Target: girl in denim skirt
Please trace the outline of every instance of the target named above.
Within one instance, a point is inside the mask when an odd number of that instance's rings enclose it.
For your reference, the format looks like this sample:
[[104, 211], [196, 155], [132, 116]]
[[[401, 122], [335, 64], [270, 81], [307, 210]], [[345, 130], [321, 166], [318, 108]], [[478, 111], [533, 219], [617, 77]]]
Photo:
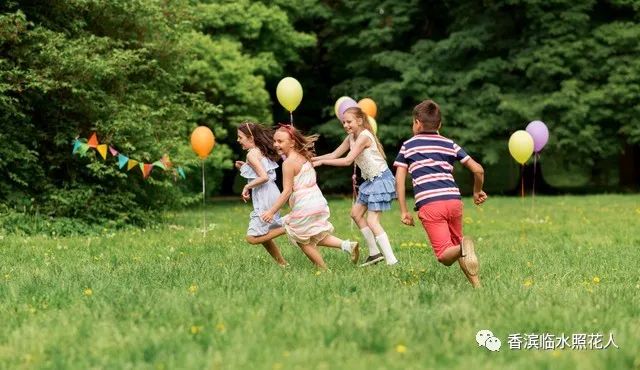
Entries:
[[[391, 200], [396, 199], [395, 179], [386, 162], [384, 151], [369, 122], [367, 115], [358, 106], [346, 109], [343, 115], [343, 126], [348, 135], [340, 146], [332, 153], [313, 158], [313, 165], [349, 166], [354, 162], [360, 168], [362, 176], [365, 180], [360, 186], [357, 199], [351, 210], [351, 216], [360, 229], [367, 243], [369, 250], [369, 256], [361, 266], [367, 266], [385, 260], [388, 265], [392, 265], [398, 262], [393, 252], [387, 235], [380, 222], [381, 211], [391, 210]], [[339, 158], [347, 152], [347, 157]]]

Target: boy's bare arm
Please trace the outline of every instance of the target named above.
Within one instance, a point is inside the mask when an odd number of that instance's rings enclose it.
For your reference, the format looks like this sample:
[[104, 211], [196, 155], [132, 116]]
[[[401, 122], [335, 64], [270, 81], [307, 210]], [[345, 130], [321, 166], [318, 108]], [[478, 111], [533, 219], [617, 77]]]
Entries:
[[396, 190], [400, 206], [401, 214], [401, 222], [407, 225], [414, 225], [413, 219], [411, 215], [408, 211], [406, 204], [406, 193], [405, 184], [407, 172], [407, 167], [397, 166], [396, 169], [395, 180], [396, 178]]
[[473, 195], [474, 203], [477, 205], [481, 204], [486, 201], [487, 197], [486, 193], [482, 190], [484, 182], [484, 170], [481, 165], [471, 158], [470, 158], [462, 164], [469, 169], [473, 173], [474, 179], [474, 184]]

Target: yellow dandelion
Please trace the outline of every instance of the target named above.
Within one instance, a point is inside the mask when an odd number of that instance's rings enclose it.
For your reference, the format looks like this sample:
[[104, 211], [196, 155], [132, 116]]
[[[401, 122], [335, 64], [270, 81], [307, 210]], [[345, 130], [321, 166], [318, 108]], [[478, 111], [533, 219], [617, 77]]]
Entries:
[[467, 216], [468, 217], [464, 217], [464, 223], [467, 224], [471, 224], [473, 223], [473, 219], [471, 217]]
[[188, 289], [189, 293], [194, 294], [196, 294], [198, 290], [198, 286], [196, 284], [192, 284]]
[[598, 276], [594, 276], [592, 280], [594, 282], [592, 283], [598, 284], [600, 282], [600, 278]]
[[532, 267], [533, 263], [532, 265], [532, 262], [528, 261], [530, 262], [527, 262], [527, 266], [530, 267]]
[[226, 330], [224, 323], [221, 322], [216, 325], [216, 330], [221, 333], [225, 332]]
[[397, 353], [403, 354], [406, 353], [407, 349], [407, 347], [401, 344], [398, 344], [395, 349]]
[[561, 351], [557, 350], [553, 350], [551, 353], [553, 357], [557, 357], [556, 358], [561, 356]]
[[526, 278], [523, 284], [525, 287], [529, 287], [533, 285], [533, 280], [531, 278], [527, 278], [527, 280]]
[[83, 291], [83, 295], [86, 296], [92, 296], [93, 292], [91, 288], [87, 288]]
[[321, 270], [320, 272], [319, 270], [315, 272], [316, 277], [317, 276], [321, 275]]
[[191, 334], [197, 334], [201, 332], [203, 328], [202, 326], [192, 325], [190, 329]]
[[286, 351], [283, 352], [283, 357], [288, 357], [290, 356], [290, 352]]

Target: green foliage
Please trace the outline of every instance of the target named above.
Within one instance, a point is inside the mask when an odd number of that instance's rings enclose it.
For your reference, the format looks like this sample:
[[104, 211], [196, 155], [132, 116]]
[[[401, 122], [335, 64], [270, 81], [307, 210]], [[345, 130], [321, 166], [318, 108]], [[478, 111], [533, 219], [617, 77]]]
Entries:
[[[0, 146], [0, 201], [18, 210], [22, 199], [32, 199], [43, 215], [80, 218], [90, 222], [115, 222], [119, 224], [144, 224], [157, 217], [157, 211], [194, 202], [200, 189], [200, 166], [189, 146], [189, 134], [194, 127], [204, 124], [213, 129], [217, 142], [213, 154], [205, 161], [209, 196], [221, 187], [223, 170], [231, 168], [233, 156], [228, 144], [235, 141], [235, 125], [245, 119], [270, 121], [270, 102], [263, 77], [281, 74], [283, 63], [297, 60], [296, 48], [313, 45], [313, 36], [294, 31], [285, 13], [277, 7], [247, 1], [209, 4], [185, 1], [130, 1], [76, 0], [41, 3], [24, 1], [0, 4], [0, 120], [3, 124], [0, 140], [11, 145]], [[168, 153], [174, 164], [183, 166], [190, 177], [188, 181], [176, 184], [172, 175], [155, 170], [148, 181], [142, 181], [140, 171], [122, 172], [111, 159], [104, 162], [91, 151], [87, 157], [71, 156], [71, 143], [76, 136], [87, 137], [95, 130], [101, 142], [110, 144], [129, 157], [150, 163]], [[249, 13], [254, 22], [240, 20]], [[274, 54], [272, 47], [279, 47], [281, 54]]]

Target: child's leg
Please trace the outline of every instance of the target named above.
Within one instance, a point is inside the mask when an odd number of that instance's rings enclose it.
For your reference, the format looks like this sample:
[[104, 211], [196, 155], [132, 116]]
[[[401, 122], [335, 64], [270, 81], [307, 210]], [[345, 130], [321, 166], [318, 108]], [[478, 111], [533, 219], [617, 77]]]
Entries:
[[[479, 264], [474, 249], [473, 241], [468, 237], [463, 239], [462, 234], [462, 226], [463, 218], [462, 205], [460, 202], [459, 207], [452, 207], [450, 216], [448, 222], [453, 244], [460, 245], [458, 262], [461, 269], [470, 283], [475, 287], [480, 287], [480, 282], [478, 272]], [[465, 249], [468, 255], [462, 256]]]
[[385, 231], [382, 227], [379, 221], [379, 219], [382, 211], [367, 211], [367, 223], [373, 232], [376, 240], [381, 249], [387, 264], [392, 265], [398, 262], [393, 252], [387, 235]]
[[279, 249], [273, 240], [270, 240], [263, 243], [262, 244], [267, 251], [272, 257], [279, 265], [283, 266], [287, 265], [287, 261], [283, 258]]
[[322, 269], [326, 269], [326, 266], [322, 257], [316, 246], [310, 245], [300, 245], [300, 247], [304, 254], [317, 266]]
[[272, 229], [266, 234], [258, 236], [251, 236], [247, 235], [246, 237], [246, 241], [251, 244], [255, 245], [256, 244], [262, 244], [268, 241], [285, 234], [285, 230], [284, 227], [277, 227], [279, 228]]
[[356, 242], [352, 242], [348, 240], [343, 240], [336, 237], [332, 235], [328, 235], [319, 242], [318, 245], [335, 248], [339, 248], [346, 252], [350, 254], [352, 263], [357, 263], [359, 258], [359, 244]]
[[274, 259], [279, 265], [283, 266], [287, 264], [286, 260], [282, 256], [279, 249], [273, 240], [271, 240], [285, 233], [284, 227], [280, 227], [275, 229], [270, 230], [267, 234], [256, 236], [247, 235], [245, 240], [249, 243], [253, 245], [262, 244], [267, 251]]
[[355, 203], [351, 210], [351, 216], [358, 226], [367, 244], [369, 251], [369, 256], [376, 256], [380, 254], [380, 251], [377, 246], [374, 234], [368, 225], [364, 215], [367, 210], [366, 206], [360, 203]]

